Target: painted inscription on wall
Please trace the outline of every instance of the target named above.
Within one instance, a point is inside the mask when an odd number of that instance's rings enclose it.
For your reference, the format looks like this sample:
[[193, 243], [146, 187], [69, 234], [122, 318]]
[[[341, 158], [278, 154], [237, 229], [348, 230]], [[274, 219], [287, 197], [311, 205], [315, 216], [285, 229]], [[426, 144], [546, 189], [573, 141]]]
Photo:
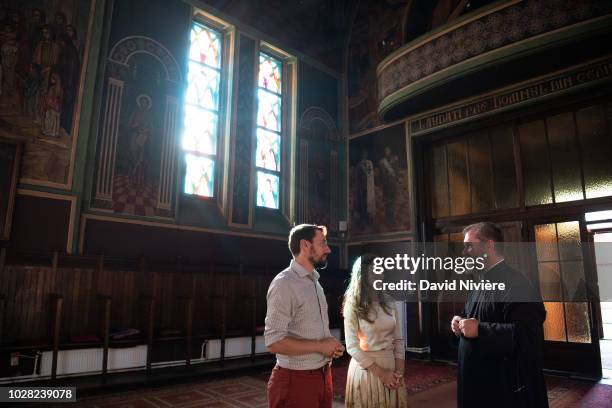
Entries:
[[517, 88], [467, 104], [412, 120], [410, 124], [411, 134], [416, 135], [428, 132], [447, 125], [492, 112], [540, 98], [593, 82], [609, 79], [612, 77], [612, 62], [607, 61], [568, 73], [561, 74], [551, 78]]

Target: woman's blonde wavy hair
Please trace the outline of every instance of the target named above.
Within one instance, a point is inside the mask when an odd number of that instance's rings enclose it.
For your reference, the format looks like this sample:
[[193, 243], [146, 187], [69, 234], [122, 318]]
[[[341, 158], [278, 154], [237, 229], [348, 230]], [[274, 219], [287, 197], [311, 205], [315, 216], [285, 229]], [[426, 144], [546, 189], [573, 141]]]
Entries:
[[[342, 310], [344, 317], [352, 313], [356, 313], [358, 317], [372, 323], [369, 317], [369, 312], [372, 301], [370, 297], [371, 292], [367, 290], [367, 272], [369, 267], [373, 264], [374, 260], [377, 256], [373, 254], [367, 253], [357, 258], [352, 267], [350, 281], [347, 289], [345, 292]], [[391, 307], [390, 305], [391, 301], [390, 297], [383, 292], [380, 293], [378, 301], [385, 313], [392, 315]]]

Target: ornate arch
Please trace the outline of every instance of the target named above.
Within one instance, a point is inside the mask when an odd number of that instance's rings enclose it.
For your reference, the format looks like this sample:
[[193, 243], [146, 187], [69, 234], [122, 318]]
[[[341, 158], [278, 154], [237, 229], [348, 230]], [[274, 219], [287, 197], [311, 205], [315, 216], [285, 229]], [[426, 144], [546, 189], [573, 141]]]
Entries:
[[135, 54], [144, 53], [150, 55], [155, 58], [161, 63], [165, 70], [166, 75], [166, 79], [173, 82], [180, 83], [182, 79], [181, 70], [176, 60], [169, 50], [160, 43], [151, 38], [143, 36], [128, 36], [118, 41], [111, 50], [109, 56], [109, 61], [122, 65], [127, 65], [130, 58]]
[[324, 109], [320, 107], [314, 106], [306, 109], [303, 113], [299, 121], [300, 136], [307, 139], [312, 137], [312, 124], [317, 121], [319, 121], [323, 123], [329, 131], [328, 136], [328, 141], [337, 141], [341, 140], [341, 136], [331, 115]]

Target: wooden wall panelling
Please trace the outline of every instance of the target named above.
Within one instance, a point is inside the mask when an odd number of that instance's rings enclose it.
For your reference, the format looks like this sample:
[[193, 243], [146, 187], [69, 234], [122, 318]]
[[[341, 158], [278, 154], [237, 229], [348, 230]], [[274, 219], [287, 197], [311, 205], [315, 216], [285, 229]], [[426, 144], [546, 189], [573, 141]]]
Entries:
[[43, 329], [44, 320], [46, 316], [44, 316], [45, 305], [44, 298], [49, 291], [47, 291], [47, 283], [53, 270], [45, 269], [46, 270], [41, 270], [36, 279], [35, 294], [33, 301], [33, 314], [32, 325], [35, 333], [41, 333]]
[[145, 305], [146, 325], [146, 341], [147, 345], [146, 362], [146, 374], [150, 376], [151, 370], [152, 358], [153, 340], [153, 336], [155, 317], [155, 298], [145, 298], [144, 301]]
[[160, 299], [160, 305], [164, 306], [161, 312], [161, 319], [157, 320], [161, 326], [174, 328], [176, 320], [175, 320], [177, 304], [174, 295], [176, 280], [175, 278], [176, 274], [169, 272], [160, 273], [162, 281], [161, 291], [162, 296], [156, 299]]
[[52, 315], [50, 321], [51, 326], [50, 330], [52, 338], [52, 358], [51, 379], [56, 380], [58, 355], [62, 326], [61, 328], [63, 311], [63, 297], [59, 294], [54, 294], [50, 296]]
[[55, 273], [53, 267], [47, 268], [40, 268], [39, 271], [36, 284], [36, 290], [33, 301], [33, 310], [34, 308], [33, 318], [31, 322], [33, 333], [32, 338], [37, 338], [44, 337], [48, 315], [48, 295], [55, 291], [54, 283]]
[[102, 374], [104, 377], [107, 373], [108, 367], [108, 360], [110, 340], [110, 326], [111, 322], [112, 302], [112, 298], [108, 296], [98, 296], [100, 303], [101, 314], [103, 317], [101, 327], [101, 332], [103, 352], [102, 369]]
[[4, 333], [5, 311], [6, 301], [6, 297], [4, 294], [0, 294], [0, 347], [3, 343], [4, 339], [3, 335]]
[[[32, 268], [26, 268], [23, 272], [23, 284], [21, 288], [21, 307], [23, 322], [32, 322], [32, 308], [29, 301], [30, 301], [32, 293], [31, 292], [32, 283], [34, 272]], [[31, 326], [25, 324], [21, 326], [26, 330], [26, 337], [30, 338], [32, 337]]]
[[0, 296], [2, 296], [2, 313], [0, 316], [0, 346], [3, 342], [3, 330], [5, 319], [5, 315], [4, 313], [6, 309], [6, 294], [7, 294], [5, 285], [6, 279], [5, 271], [6, 257], [6, 248], [0, 248]]
[[21, 282], [23, 278], [23, 274], [18, 274], [14, 267], [7, 268], [9, 272], [9, 279], [7, 292], [9, 296], [7, 314], [9, 317], [8, 327], [12, 328], [11, 333], [11, 337], [15, 339], [20, 335], [21, 327], [19, 323], [21, 319], [21, 313], [19, 313], [20, 307], [21, 289], [17, 289], [21, 287]]
[[193, 297], [187, 297], [183, 299], [185, 311], [185, 353], [186, 365], [190, 366], [191, 361], [192, 349], [193, 323]]

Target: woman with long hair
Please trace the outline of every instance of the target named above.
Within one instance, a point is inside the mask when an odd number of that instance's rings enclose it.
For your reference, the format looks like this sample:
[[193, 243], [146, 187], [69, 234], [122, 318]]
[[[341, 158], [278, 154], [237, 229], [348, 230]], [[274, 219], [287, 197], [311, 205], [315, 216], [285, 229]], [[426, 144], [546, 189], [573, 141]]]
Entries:
[[373, 263], [376, 256], [372, 254], [365, 254], [358, 258], [353, 265], [350, 282], [345, 294], [343, 308], [346, 348], [347, 352], [352, 358], [348, 369], [345, 402], [347, 408], [407, 408], [407, 395], [403, 379], [405, 353], [399, 317], [393, 301], [385, 292], [374, 290], [373, 281], [383, 277], [373, 273]]

